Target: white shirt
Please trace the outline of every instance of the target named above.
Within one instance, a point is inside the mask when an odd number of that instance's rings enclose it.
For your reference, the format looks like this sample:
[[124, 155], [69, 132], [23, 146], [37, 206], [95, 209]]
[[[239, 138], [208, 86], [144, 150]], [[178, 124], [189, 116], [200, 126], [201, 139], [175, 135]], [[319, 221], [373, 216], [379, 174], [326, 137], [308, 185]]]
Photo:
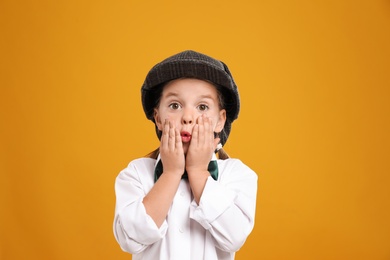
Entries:
[[[154, 184], [154, 170], [158, 160], [147, 158], [141, 158], [133, 161], [117, 176], [115, 184], [116, 202], [114, 225], [114, 236], [123, 250], [133, 254], [132, 260], [144, 259], [149, 260], [229, 260], [234, 259], [235, 252], [239, 250], [254, 227], [254, 221], [256, 205], [257, 183], [257, 174], [238, 159], [217, 160], [219, 173], [217, 182], [210, 176], [207, 181], [198, 205], [193, 198], [188, 180], [182, 179], [179, 186], [165, 221], [159, 228], [147, 213], [142, 201]], [[216, 160], [215, 154], [212, 160]]]

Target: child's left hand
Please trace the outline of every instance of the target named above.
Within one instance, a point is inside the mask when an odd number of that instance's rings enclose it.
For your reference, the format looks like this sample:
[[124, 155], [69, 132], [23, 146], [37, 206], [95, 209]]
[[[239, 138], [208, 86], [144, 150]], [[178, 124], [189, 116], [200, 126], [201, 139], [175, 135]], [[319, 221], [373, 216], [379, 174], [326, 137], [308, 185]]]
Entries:
[[214, 134], [213, 123], [209, 117], [202, 115], [197, 119], [197, 123], [194, 128], [192, 134], [192, 138], [188, 150], [186, 157], [186, 169], [188, 174], [191, 174], [193, 172], [202, 172], [207, 171], [209, 163], [212, 157], [213, 152], [215, 151], [216, 147], [220, 140], [220, 138], [214, 138]]

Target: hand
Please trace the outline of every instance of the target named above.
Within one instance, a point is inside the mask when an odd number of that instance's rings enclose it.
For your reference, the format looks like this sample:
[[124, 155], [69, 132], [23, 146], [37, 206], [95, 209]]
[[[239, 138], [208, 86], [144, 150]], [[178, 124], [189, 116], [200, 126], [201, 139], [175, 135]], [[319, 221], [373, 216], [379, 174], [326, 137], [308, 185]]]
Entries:
[[163, 170], [164, 174], [173, 174], [181, 176], [183, 175], [185, 167], [185, 160], [182, 142], [179, 130], [175, 128], [173, 122], [166, 119], [164, 123], [162, 137], [161, 135], [160, 152], [161, 158], [163, 165]]
[[192, 134], [192, 138], [189, 146], [186, 158], [186, 162], [185, 166], [188, 174], [190, 174], [193, 172], [202, 172], [207, 171], [208, 165], [212, 157], [213, 152], [215, 151], [216, 147], [220, 140], [220, 138], [214, 138], [214, 134], [213, 123], [211, 119], [206, 116], [202, 115], [197, 119], [197, 123], [194, 127]]

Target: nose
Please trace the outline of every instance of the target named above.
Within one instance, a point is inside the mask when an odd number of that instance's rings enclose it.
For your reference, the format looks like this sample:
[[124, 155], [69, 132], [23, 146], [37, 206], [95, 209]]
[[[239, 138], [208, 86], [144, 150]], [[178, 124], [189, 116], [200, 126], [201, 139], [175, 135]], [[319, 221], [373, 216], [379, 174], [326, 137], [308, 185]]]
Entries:
[[183, 118], [182, 123], [185, 124], [192, 124], [192, 120], [190, 119], [187, 120]]
[[182, 119], [182, 124], [186, 125], [188, 124], [190, 125], [194, 123], [193, 114], [193, 112], [192, 114], [188, 109], [184, 111]]

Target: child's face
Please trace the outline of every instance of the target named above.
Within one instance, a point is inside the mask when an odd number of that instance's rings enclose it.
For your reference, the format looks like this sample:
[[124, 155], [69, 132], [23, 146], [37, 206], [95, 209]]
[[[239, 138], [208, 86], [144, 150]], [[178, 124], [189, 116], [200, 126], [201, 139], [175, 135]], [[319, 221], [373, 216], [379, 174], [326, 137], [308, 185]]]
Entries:
[[154, 117], [156, 124], [159, 130], [162, 131], [165, 120], [168, 119], [173, 122], [175, 127], [179, 130], [182, 138], [184, 153], [187, 153], [188, 147], [190, 143], [193, 129], [199, 117], [203, 115], [211, 119], [212, 125], [214, 132], [221, 132], [224, 126], [226, 119], [226, 113], [225, 109], [220, 109], [218, 94], [215, 86], [205, 81], [194, 79], [178, 79], [170, 82], [165, 86], [162, 92], [160, 102], [158, 108], [155, 108]]

